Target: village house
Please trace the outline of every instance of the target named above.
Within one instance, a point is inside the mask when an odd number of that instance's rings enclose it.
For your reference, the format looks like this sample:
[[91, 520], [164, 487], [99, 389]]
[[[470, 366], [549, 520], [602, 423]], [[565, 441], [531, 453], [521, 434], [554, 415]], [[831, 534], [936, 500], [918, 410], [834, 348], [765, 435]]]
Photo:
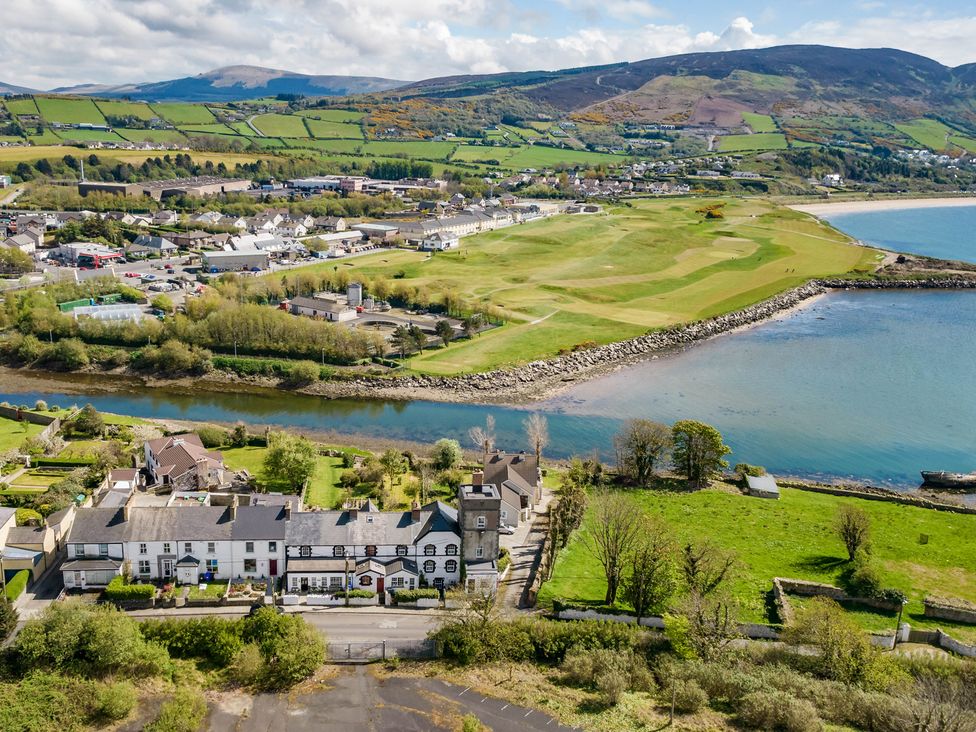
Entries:
[[350, 306], [344, 298], [324, 293], [320, 293], [312, 297], [299, 296], [287, 301], [289, 311], [294, 315], [322, 318], [334, 322], [342, 322], [352, 320], [358, 316], [355, 308]]
[[164, 209], [156, 212], [152, 215], [151, 221], [153, 226], [171, 226], [179, 223], [179, 216], [175, 211]]
[[327, 232], [342, 232], [347, 230], [347, 224], [344, 218], [332, 216], [320, 217], [314, 220], [313, 228], [321, 229]]
[[476, 484], [481, 482], [498, 486], [502, 501], [502, 524], [517, 526], [520, 520], [529, 520], [533, 509], [542, 496], [542, 475], [536, 455], [523, 452], [515, 453], [506, 453], [498, 450], [489, 453], [485, 456], [483, 472], [474, 474], [472, 482]]
[[180, 249], [185, 249], [206, 248], [215, 246], [216, 237], [220, 235], [213, 234], [200, 230], [193, 230], [195, 231], [174, 233], [169, 235], [168, 239]]
[[146, 234], [143, 234], [136, 237], [132, 244], [126, 250], [127, 256], [140, 258], [154, 255], [165, 256], [169, 256], [177, 254], [178, 248], [176, 244], [164, 237]]
[[183, 490], [220, 486], [228, 482], [229, 475], [224, 466], [221, 453], [208, 451], [203, 445], [198, 435], [194, 433], [187, 433], [148, 441], [144, 445], [145, 465], [150, 484], [164, 485]]

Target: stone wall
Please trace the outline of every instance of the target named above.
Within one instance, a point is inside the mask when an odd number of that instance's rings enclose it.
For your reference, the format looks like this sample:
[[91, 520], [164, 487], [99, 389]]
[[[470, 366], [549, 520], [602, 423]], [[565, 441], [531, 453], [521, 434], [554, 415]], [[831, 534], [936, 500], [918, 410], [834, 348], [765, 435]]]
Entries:
[[[850, 596], [842, 589], [833, 585], [786, 578], [774, 578], [774, 598], [777, 594], [777, 585], [780, 595], [778, 602], [787, 608], [786, 613], [792, 622], [794, 615], [789, 603], [787, 595], [792, 594], [809, 597], [826, 597], [836, 601], [853, 603], [880, 610], [891, 611], [898, 610], [901, 606], [899, 602], [877, 598]], [[784, 623], [789, 623], [786, 619], [780, 616]]]
[[0, 417], [11, 419], [17, 421], [25, 421], [34, 424], [47, 426], [58, 420], [57, 418], [25, 410], [21, 410], [15, 407], [0, 406]]
[[976, 514], [976, 507], [943, 503], [919, 495], [900, 493], [884, 489], [867, 486], [850, 487], [842, 486], [832, 486], [779, 479], [778, 484], [783, 487], [831, 495], [857, 498], [867, 500], [895, 503], [946, 512], [965, 514]]
[[923, 601], [924, 613], [926, 617], [976, 624], [976, 605], [961, 600], [935, 597], [925, 597]]

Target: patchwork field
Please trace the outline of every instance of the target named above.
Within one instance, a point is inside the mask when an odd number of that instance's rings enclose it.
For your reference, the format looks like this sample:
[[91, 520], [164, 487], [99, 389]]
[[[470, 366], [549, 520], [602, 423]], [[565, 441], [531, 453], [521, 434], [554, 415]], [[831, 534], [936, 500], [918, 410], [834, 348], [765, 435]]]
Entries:
[[[636, 510], [662, 518], [680, 542], [711, 542], [738, 558], [732, 589], [747, 620], [766, 622], [773, 619], [767, 598], [773, 577], [777, 576], [843, 585], [849, 566], [844, 546], [832, 528], [839, 506], [853, 502], [870, 515], [873, 554], [877, 558], [885, 585], [906, 592], [910, 601], [906, 609], [906, 621], [919, 628], [940, 626], [958, 637], [976, 638], [976, 627], [929, 620], [923, 617], [921, 600], [927, 593], [976, 601], [976, 570], [963, 559], [976, 554], [976, 516], [945, 513], [910, 506], [845, 498], [783, 488], [781, 500], [757, 499], [716, 489], [692, 493], [640, 490], [628, 492]], [[552, 580], [541, 587], [539, 603], [548, 606], [555, 598], [588, 604], [602, 604], [606, 587], [601, 568], [577, 532], [559, 555]], [[860, 612], [854, 614], [865, 627], [873, 630], [894, 629], [895, 613]], [[919, 542], [920, 534], [928, 535], [928, 544]]]
[[89, 123], [94, 124], [106, 124], [105, 118], [91, 99], [83, 98], [43, 97], [38, 96], [35, 100], [40, 113], [46, 122], [51, 123], [55, 122], [69, 124]]
[[35, 115], [39, 113], [33, 97], [19, 99], [5, 99], [4, 103], [10, 113], [14, 115]]
[[127, 140], [134, 142], [141, 142], [145, 141], [161, 143], [176, 143], [185, 142], [186, 138], [183, 134], [176, 130], [116, 129], [115, 131]]
[[124, 139], [114, 132], [99, 130], [95, 130], [71, 128], [57, 130], [55, 134], [62, 140], [70, 141], [117, 142], [122, 142]]
[[306, 117], [306, 124], [314, 137], [325, 139], [334, 138], [363, 139], [363, 134], [362, 129], [359, 124], [353, 123], [338, 122], [327, 120], [317, 120]]
[[744, 123], [749, 126], [754, 133], [769, 133], [778, 131], [775, 121], [770, 116], [761, 114], [747, 112], [743, 112], [742, 115]]
[[148, 121], [157, 116], [147, 103], [115, 100], [98, 100], [96, 103], [103, 115], [123, 117], [132, 117]]
[[[58, 158], [68, 155], [76, 156], [93, 152], [101, 159], [122, 160], [141, 163], [150, 157], [158, 157], [161, 151], [115, 150], [83, 151], [76, 147], [58, 145], [56, 146], [40, 146], [0, 148], [0, 162], [31, 162], [43, 158]], [[250, 163], [261, 157], [260, 154], [208, 152], [189, 151], [183, 153], [190, 155], [194, 161], [203, 162], [209, 160], [216, 164], [222, 162], [229, 166], [239, 163]]]
[[309, 133], [304, 124], [302, 118], [296, 116], [276, 114], [265, 114], [254, 117], [252, 124], [266, 136], [277, 137], [293, 137], [297, 138], [308, 137]]
[[[419, 371], [444, 374], [482, 370], [529, 361], [587, 341], [606, 343], [640, 335], [648, 330], [700, 319], [746, 306], [813, 278], [874, 267], [878, 253], [849, 244], [845, 236], [811, 218], [758, 199], [727, 201], [723, 219], [707, 220], [695, 210], [715, 200], [644, 200], [611, 209], [608, 216], [560, 216], [462, 239], [461, 251], [434, 255], [405, 251], [377, 254], [348, 261], [350, 273], [381, 274], [415, 286], [452, 289], [470, 299], [481, 299], [506, 309], [510, 323], [478, 337], [412, 358], [411, 366]], [[316, 266], [331, 270], [332, 262]]]
[[358, 123], [365, 115], [365, 113], [357, 111], [338, 109], [310, 109], [296, 112], [299, 116], [308, 118], [342, 123], [347, 122]]
[[216, 119], [206, 106], [186, 103], [154, 103], [150, 106], [156, 115], [176, 125], [185, 124], [202, 124], [215, 123]]
[[779, 133], [765, 132], [751, 135], [730, 135], [722, 136], [719, 141], [719, 150], [723, 152], [754, 151], [786, 149], [788, 145], [785, 135]]

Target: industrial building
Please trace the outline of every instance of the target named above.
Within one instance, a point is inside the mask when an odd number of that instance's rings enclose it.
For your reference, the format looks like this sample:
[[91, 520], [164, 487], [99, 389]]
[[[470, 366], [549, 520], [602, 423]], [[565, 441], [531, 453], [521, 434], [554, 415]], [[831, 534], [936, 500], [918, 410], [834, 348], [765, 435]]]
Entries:
[[216, 251], [203, 253], [202, 257], [204, 270], [211, 272], [244, 271], [259, 269], [269, 269], [269, 254], [264, 251]]
[[87, 181], [78, 183], [78, 191], [83, 197], [92, 192], [102, 192], [131, 197], [146, 196], [158, 201], [170, 197], [183, 195], [200, 198], [234, 192], [247, 191], [251, 186], [251, 181], [243, 179], [228, 179], [212, 176], [199, 176], [191, 178], [131, 183]]

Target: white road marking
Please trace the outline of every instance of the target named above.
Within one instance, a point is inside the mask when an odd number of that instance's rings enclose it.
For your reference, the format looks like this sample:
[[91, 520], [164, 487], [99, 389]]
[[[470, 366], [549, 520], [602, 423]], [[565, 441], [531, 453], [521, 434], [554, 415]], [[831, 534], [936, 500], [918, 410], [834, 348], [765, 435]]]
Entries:
[[470, 689], [470, 687], [466, 687], [463, 691], [458, 694], [459, 697], [463, 695], [465, 693]]

